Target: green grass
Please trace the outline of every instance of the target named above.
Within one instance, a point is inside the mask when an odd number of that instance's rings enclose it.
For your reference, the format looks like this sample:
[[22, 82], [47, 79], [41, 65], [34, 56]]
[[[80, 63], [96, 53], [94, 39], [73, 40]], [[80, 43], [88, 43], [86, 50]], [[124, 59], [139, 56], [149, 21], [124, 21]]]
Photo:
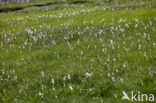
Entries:
[[[0, 5], [0, 12], [2, 12], [1, 15], [4, 15], [5, 13], [12, 14], [10, 15], [19, 13], [24, 14], [22, 13], [26, 14], [33, 13], [45, 12], [59, 10], [69, 9], [80, 8], [84, 8], [101, 6], [116, 5], [120, 5], [124, 4], [135, 5], [140, 4], [140, 1], [142, 1], [142, 3], [151, 3], [156, 1], [154, 0], [129, 0], [131, 1], [127, 0], [35, 0], [35, 2], [25, 3], [27, 4], [23, 3], [10, 4], [4, 5]], [[49, 3], [52, 2], [58, 2], [57, 4], [41, 7], [35, 7], [32, 5], [40, 4], [44, 4]], [[112, 1], [113, 2], [108, 2], [108, 1]], [[19, 9], [21, 10], [18, 10]]]
[[[97, 4], [101, 0], [93, 1], [89, 0], [89, 2], [79, 4], [72, 4], [73, 1], [69, 1], [64, 4], [58, 4], [53, 7], [51, 6], [39, 8], [33, 7], [29, 7], [16, 12], [6, 12], [0, 13], [0, 91], [0, 103], [67, 103], [118, 103], [126, 103], [130, 101], [121, 100], [124, 90], [129, 96], [131, 91], [138, 91], [143, 93], [156, 95], [156, 87], [155, 89], [156, 81], [156, 34], [156, 2], [152, 1], [136, 1], [126, 2], [114, 0], [114, 2], [118, 2], [118, 5], [110, 4]], [[34, 3], [44, 3], [40, 0]], [[28, 4], [21, 4], [24, 5], [32, 5], [33, 3]], [[40, 11], [46, 8], [49, 10]], [[8, 4], [3, 6], [8, 7]], [[25, 13], [26, 10], [30, 13]]]

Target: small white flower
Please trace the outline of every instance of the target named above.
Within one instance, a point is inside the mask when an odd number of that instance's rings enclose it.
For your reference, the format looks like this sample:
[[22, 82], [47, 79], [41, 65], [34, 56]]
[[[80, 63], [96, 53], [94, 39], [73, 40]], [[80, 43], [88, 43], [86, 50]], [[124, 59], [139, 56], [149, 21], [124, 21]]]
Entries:
[[112, 79], [113, 83], [115, 80], [113, 76]]
[[53, 84], [55, 83], [53, 78], [51, 81], [52, 85]]
[[69, 86], [70, 90], [73, 91], [73, 90], [72, 86]]
[[52, 90], [55, 91], [55, 87], [53, 87]]
[[108, 73], [108, 77], [110, 77], [110, 73]]
[[124, 62], [123, 65], [124, 69], [126, 66], [126, 64]]
[[138, 48], [140, 51], [141, 47], [141, 44], [139, 44]]
[[92, 75], [92, 73], [87, 73], [89, 72], [85, 73], [86, 78], [87, 77], [91, 77]]
[[110, 40], [111, 45], [113, 45], [113, 40]]
[[68, 77], [69, 81], [71, 78], [69, 73]]
[[39, 96], [43, 96], [43, 93], [39, 92]]
[[138, 24], [136, 24], [135, 27], [136, 29], [138, 26]]
[[121, 32], [124, 32], [124, 29], [120, 29]]
[[43, 71], [41, 71], [41, 76], [44, 77], [45, 76]]
[[121, 77], [120, 81], [123, 82], [123, 79]]
[[135, 18], [135, 22], [138, 22], [140, 20], [136, 19]]

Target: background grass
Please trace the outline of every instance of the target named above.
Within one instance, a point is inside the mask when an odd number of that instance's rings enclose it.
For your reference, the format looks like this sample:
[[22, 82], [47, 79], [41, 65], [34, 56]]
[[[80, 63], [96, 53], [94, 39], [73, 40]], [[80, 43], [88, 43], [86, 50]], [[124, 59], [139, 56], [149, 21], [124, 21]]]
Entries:
[[138, 0], [139, 1], [115, 0], [111, 3], [105, 2], [101, 0], [89, 0], [85, 3], [81, 3], [81, 0], [77, 3], [73, 0], [62, 2], [62, 3], [45, 7], [27, 7], [35, 4], [46, 3], [51, 1], [41, 1], [41, 0], [33, 3], [23, 4], [10, 4], [1, 6], [0, 8], [12, 8], [20, 6], [24, 8], [24, 9], [18, 11], [2, 12], [0, 14], [0, 88], [0, 103], [11, 103], [9, 102], [17, 103], [30, 103], [34, 102], [41, 103], [62, 103], [66, 102], [71, 103], [87, 103], [85, 102], [94, 103], [106, 103], [119, 102], [124, 103], [129, 101], [121, 100], [124, 90], [129, 96], [131, 91], [139, 92], [149, 94], [151, 93], [156, 95], [156, 87], [155, 89], [156, 81], [156, 42], [156, 12], [156, 1]]

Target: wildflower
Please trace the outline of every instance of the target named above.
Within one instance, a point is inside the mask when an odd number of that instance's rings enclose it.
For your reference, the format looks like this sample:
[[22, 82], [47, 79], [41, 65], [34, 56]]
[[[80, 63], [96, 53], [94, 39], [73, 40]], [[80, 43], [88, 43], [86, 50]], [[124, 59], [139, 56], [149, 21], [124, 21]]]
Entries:
[[113, 83], [115, 80], [113, 76], [112, 79]]
[[68, 77], [69, 81], [71, 78], [69, 73]]
[[52, 78], [51, 83], [54, 84], [54, 79], [53, 80]]
[[87, 73], [89, 72], [85, 73], [86, 78], [87, 77], [91, 77], [92, 75], [92, 73]]
[[69, 86], [70, 90], [73, 91], [73, 90], [72, 86]]
[[45, 75], [43, 71], [41, 71], [41, 76], [44, 77]]

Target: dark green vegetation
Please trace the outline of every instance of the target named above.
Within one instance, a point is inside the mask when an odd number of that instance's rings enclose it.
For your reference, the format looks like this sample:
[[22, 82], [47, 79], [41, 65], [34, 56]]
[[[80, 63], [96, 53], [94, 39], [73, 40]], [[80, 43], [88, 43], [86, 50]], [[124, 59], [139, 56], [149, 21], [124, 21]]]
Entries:
[[31, 7], [31, 5], [44, 4], [51, 2], [52, 1], [44, 1], [40, 0], [33, 3], [23, 4], [13, 4], [0, 6], [1, 10], [5, 8], [20, 7], [25, 8], [21, 10], [5, 12], [0, 13], [0, 103], [67, 103], [65, 102], [74, 103], [114, 103], [121, 102], [125, 103], [130, 101], [121, 100], [123, 90], [130, 95], [129, 92], [134, 91], [138, 91], [142, 93], [150, 94], [151, 93], [156, 95], [156, 7], [156, 2], [151, 0], [134, 0], [130, 2], [127, 0], [113, 0], [112, 2], [99, 0], [75, 0], [62, 1], [54, 5], [39, 7]]

